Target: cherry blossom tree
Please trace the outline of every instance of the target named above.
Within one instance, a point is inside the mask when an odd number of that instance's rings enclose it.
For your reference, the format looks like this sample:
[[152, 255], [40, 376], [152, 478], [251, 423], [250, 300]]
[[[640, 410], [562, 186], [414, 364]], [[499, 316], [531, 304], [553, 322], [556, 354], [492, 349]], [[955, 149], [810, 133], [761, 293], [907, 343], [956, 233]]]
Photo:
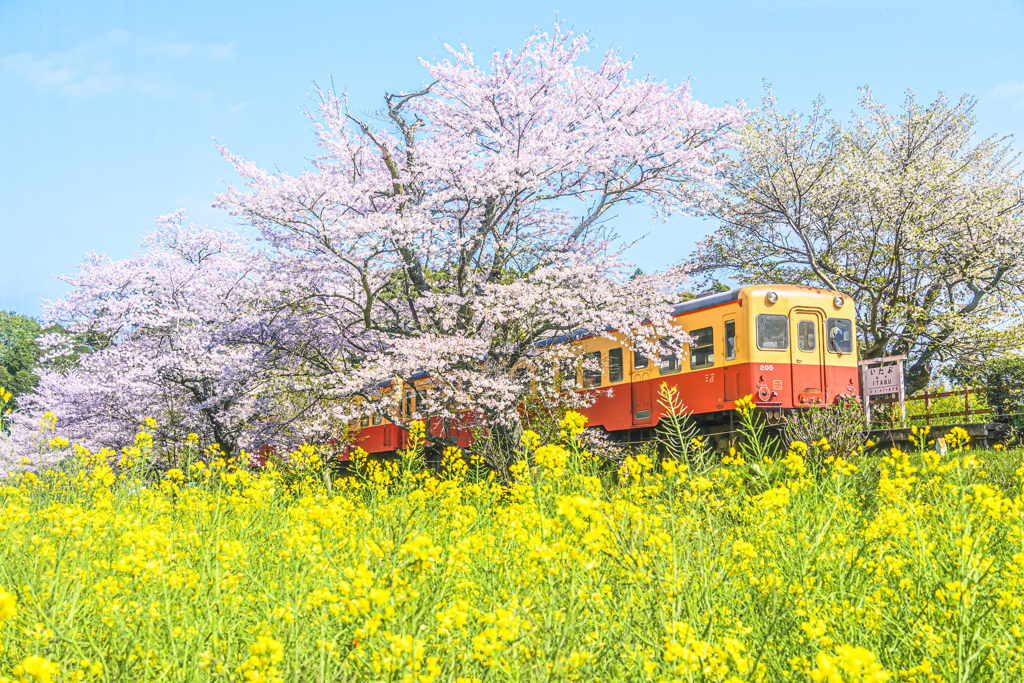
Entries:
[[43, 370], [38, 389], [15, 419], [22, 451], [40, 438], [37, 423], [47, 410], [56, 416], [58, 436], [94, 447], [127, 445], [144, 418], [154, 417], [164, 444], [180, 443], [190, 432], [230, 453], [268, 443], [326, 440], [350, 420], [372, 413], [395, 417], [405, 392], [417, 391], [416, 418], [428, 414], [450, 421], [478, 420], [500, 438], [516, 440], [522, 400], [531, 389], [564, 405], [574, 400], [554, 378], [575, 378], [579, 360], [573, 343], [551, 343], [590, 334], [617, 335], [651, 357], [660, 353], [659, 336], [677, 348], [688, 340], [669, 317], [686, 273], [678, 267], [656, 274], [635, 274], [610, 223], [618, 206], [641, 203], [663, 218], [713, 200], [740, 109], [707, 107], [692, 98], [688, 82], [675, 86], [648, 77], [630, 78], [632, 63], [612, 51], [588, 67], [589, 38], [555, 27], [552, 34], [535, 32], [520, 50], [495, 54], [481, 67], [467, 47], [449, 48], [448, 59], [424, 64], [431, 82], [413, 93], [385, 94], [382, 116], [355, 115], [343, 95], [317, 89], [318, 106], [310, 114], [321, 152], [301, 175], [268, 172], [220, 148], [246, 182], [243, 189], [229, 186], [216, 203], [256, 229], [256, 243], [232, 232], [182, 225], [180, 213], [164, 218], [138, 254], [116, 263], [92, 254], [75, 276], [64, 278], [73, 291], [47, 308], [45, 317], [68, 332], [43, 339], [51, 357], [67, 356], [85, 338], [94, 346], [73, 365]]
[[[418, 411], [448, 419], [474, 411], [490, 426], [516, 426], [518, 403], [534, 378], [555, 372], [575, 375], [570, 346], [545, 343], [568, 333], [620, 334], [654, 356], [654, 335], [685, 343], [685, 336], [670, 324], [669, 312], [685, 273], [680, 268], [634, 278], [609, 221], [623, 204], [646, 204], [658, 218], [685, 211], [713, 197], [721, 176], [723, 151], [731, 147], [729, 131], [743, 116], [736, 107], [709, 108], [691, 97], [689, 84], [669, 85], [650, 77], [631, 79], [632, 62], [609, 50], [593, 67], [584, 64], [591, 40], [556, 26], [551, 34], [535, 31], [520, 50], [496, 53], [482, 66], [466, 46], [448, 48], [447, 59], [424, 64], [430, 84], [411, 93], [386, 94], [379, 117], [352, 113], [345, 95], [318, 88], [312, 119], [321, 152], [300, 175], [266, 171], [220, 147], [245, 182], [245, 188], [227, 187], [217, 204], [256, 227], [292, 286], [285, 304], [304, 328], [288, 351], [305, 370], [293, 389], [330, 395], [332, 414], [341, 421], [369, 412], [394, 413], [400, 394], [378, 391], [382, 382], [405, 382], [416, 373], [429, 373], [430, 387], [419, 391]], [[532, 369], [517, 379], [512, 370], [527, 362]]]
[[1020, 301], [1024, 290], [1024, 197], [1021, 170], [1007, 138], [975, 139], [974, 100], [966, 96], [952, 103], [942, 95], [925, 107], [909, 92], [899, 115], [893, 115], [865, 89], [860, 103], [864, 113], [845, 126], [834, 119], [819, 99], [809, 117], [780, 112], [769, 88], [761, 111], [741, 128], [742, 154], [731, 163], [725, 201], [712, 210], [724, 224], [699, 245], [693, 265], [709, 274], [723, 272], [742, 282], [784, 282], [822, 286], [849, 294], [856, 303], [862, 354], [867, 358], [895, 354], [908, 354], [907, 385], [909, 392], [926, 387], [935, 363], [969, 361], [1010, 337], [1019, 338]]
[[247, 239], [233, 233], [201, 226], [182, 226], [180, 213], [159, 219], [159, 228], [145, 238], [143, 252], [116, 262], [92, 253], [76, 275], [61, 278], [72, 288], [66, 296], [44, 308], [48, 321], [62, 325], [67, 333], [44, 336], [43, 343], [51, 357], [67, 354], [85, 337], [96, 344], [71, 368], [43, 370], [36, 393], [28, 397], [28, 408], [15, 416], [23, 447], [13, 457], [37, 450], [39, 420], [47, 410], [56, 417], [55, 435], [94, 448], [127, 446], [147, 416], [157, 420], [155, 435], [165, 450], [195, 432], [203, 443], [218, 445], [226, 454], [272, 440], [283, 430], [310, 429], [306, 416], [319, 397], [289, 391], [282, 379], [289, 371], [288, 356], [280, 351], [289, 344], [289, 319], [274, 310], [268, 294], [286, 290]]

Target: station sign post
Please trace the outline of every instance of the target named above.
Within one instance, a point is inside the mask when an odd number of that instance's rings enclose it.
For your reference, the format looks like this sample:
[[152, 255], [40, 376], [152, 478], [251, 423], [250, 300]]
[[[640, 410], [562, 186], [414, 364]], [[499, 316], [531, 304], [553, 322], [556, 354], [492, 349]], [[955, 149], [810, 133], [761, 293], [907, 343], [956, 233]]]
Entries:
[[904, 355], [893, 356], [863, 360], [858, 363], [862, 371], [862, 381], [863, 401], [867, 430], [871, 429], [871, 420], [870, 397], [878, 395], [898, 394], [902, 424], [906, 423], [905, 394], [905, 389], [903, 367]]

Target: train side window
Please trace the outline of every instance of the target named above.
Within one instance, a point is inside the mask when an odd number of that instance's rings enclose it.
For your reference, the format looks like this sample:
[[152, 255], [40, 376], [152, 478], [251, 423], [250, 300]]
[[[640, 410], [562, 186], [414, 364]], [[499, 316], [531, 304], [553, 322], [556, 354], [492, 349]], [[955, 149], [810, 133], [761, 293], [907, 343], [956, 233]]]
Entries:
[[602, 379], [601, 351], [592, 352], [584, 354], [582, 370], [584, 388], [589, 388], [600, 387]]
[[813, 321], [800, 321], [798, 324], [798, 347], [800, 351], [806, 352], [815, 350], [816, 346], [816, 327]]
[[688, 333], [693, 341], [693, 345], [690, 355], [690, 365], [691, 369], [709, 367], [714, 365], [713, 327], [707, 327], [693, 330]]
[[414, 399], [412, 391], [406, 391], [404, 398], [404, 404], [402, 408], [403, 416], [407, 418], [411, 417], [414, 411]]
[[649, 363], [648, 359], [639, 352], [634, 350], [633, 354], [634, 358], [634, 369], [644, 369], [648, 367]]
[[826, 324], [826, 333], [828, 350], [833, 353], [850, 354], [853, 352], [853, 322], [847, 319], [829, 318]]
[[661, 375], [669, 374], [681, 371], [681, 362], [678, 354], [674, 353], [669, 350], [669, 342], [665, 339], [660, 339], [659, 343], [668, 352], [659, 354], [660, 365], [659, 369]]
[[759, 314], [757, 318], [757, 345], [760, 350], [785, 350], [789, 348], [789, 323], [788, 316], [779, 314]]
[[623, 356], [623, 348], [614, 348], [609, 351], [609, 382], [612, 383], [622, 381], [624, 377]]
[[726, 360], [735, 360], [737, 356], [736, 345], [735, 322], [734, 320], [725, 321], [725, 344]]
[[580, 386], [580, 381], [578, 369], [574, 364], [566, 360], [555, 363], [555, 370], [556, 376], [559, 380], [560, 391], [571, 391]]
[[557, 374], [555, 364], [550, 361], [542, 360], [536, 365], [535, 379], [538, 383], [542, 383], [546, 386], [555, 380]]
[[379, 414], [374, 414], [372, 417], [372, 424], [376, 426], [381, 425], [383, 420], [383, 416], [378, 413]]

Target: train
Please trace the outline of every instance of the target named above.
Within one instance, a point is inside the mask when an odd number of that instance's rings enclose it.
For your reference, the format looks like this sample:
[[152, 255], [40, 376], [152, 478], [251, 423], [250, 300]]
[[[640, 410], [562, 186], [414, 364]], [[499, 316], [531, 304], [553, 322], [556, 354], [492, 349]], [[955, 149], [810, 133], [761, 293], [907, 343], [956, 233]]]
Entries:
[[[574, 391], [594, 394], [589, 406], [578, 411], [587, 417], [587, 428], [604, 430], [614, 440], [629, 443], [649, 441], [665, 411], [657, 399], [663, 383], [678, 390], [699, 430], [722, 449], [734, 432], [735, 401], [750, 395], [770, 423], [781, 423], [791, 412], [829, 406], [844, 396], [859, 396], [858, 358], [855, 329], [855, 307], [851, 298], [839, 292], [807, 286], [783, 285], [754, 285], [701, 295], [674, 306], [671, 319], [692, 337], [690, 348], [649, 359], [631, 348], [625, 338], [615, 333], [566, 335], [548, 343], [573, 343], [586, 361], [578, 368]], [[385, 454], [405, 447], [408, 432], [382, 415], [373, 415], [353, 426], [354, 444], [370, 454]], [[385, 387], [389, 391], [403, 391], [399, 421], [406, 421], [415, 413], [416, 389], [428, 386], [430, 379], [425, 373]], [[449, 425], [445, 436], [465, 448], [472, 444], [473, 429]], [[429, 418], [431, 435], [441, 435], [441, 421]]]

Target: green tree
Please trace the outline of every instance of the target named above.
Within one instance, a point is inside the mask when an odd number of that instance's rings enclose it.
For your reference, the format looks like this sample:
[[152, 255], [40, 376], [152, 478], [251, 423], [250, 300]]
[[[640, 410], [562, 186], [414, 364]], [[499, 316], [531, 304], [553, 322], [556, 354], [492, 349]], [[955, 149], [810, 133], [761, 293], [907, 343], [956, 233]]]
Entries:
[[41, 354], [38, 338], [43, 330], [35, 319], [12, 312], [0, 311], [0, 387], [4, 387], [12, 396], [15, 403], [18, 396], [25, 394], [36, 386], [38, 378], [33, 372]]
[[698, 247], [692, 266], [708, 275], [725, 273], [742, 284], [774, 282], [819, 286], [849, 294], [855, 300], [861, 351], [866, 358], [905, 353], [908, 393], [928, 386], [934, 367], [961, 363], [1003, 350], [1022, 333], [1019, 305], [1024, 293], [1024, 177], [1009, 137], [979, 137], [975, 125], [975, 101], [967, 95], [954, 102], [942, 96], [925, 106], [908, 93], [901, 113], [891, 114], [864, 89], [861, 114], [846, 125], [833, 118], [819, 98], [810, 116], [783, 113], [768, 89], [761, 111], [750, 117], [741, 132], [741, 151], [731, 163], [722, 203], [710, 208], [722, 225]]
[[984, 387], [989, 405], [994, 409], [993, 421], [1012, 424], [1019, 428], [1024, 428], [1024, 357], [1017, 355], [1011, 356], [990, 358], [975, 364], [956, 366], [949, 369], [944, 373], [954, 384]]

